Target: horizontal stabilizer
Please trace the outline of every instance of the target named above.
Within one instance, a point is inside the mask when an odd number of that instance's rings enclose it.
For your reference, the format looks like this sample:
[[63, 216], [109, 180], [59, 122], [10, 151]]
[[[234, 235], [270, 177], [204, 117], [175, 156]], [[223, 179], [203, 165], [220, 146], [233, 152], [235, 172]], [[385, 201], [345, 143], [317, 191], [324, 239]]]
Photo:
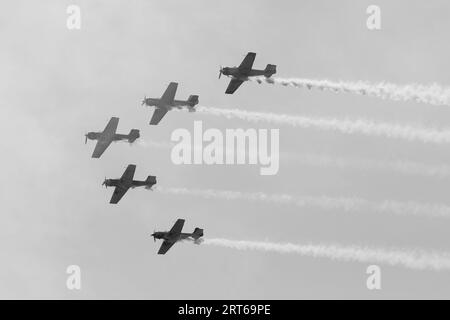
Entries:
[[153, 185], [157, 183], [156, 178], [155, 176], [148, 176], [146, 180], [144, 181], [149, 184], [153, 184]]
[[276, 73], [276, 65], [268, 64], [265, 69], [265, 76], [268, 77], [269, 77]]
[[195, 229], [192, 235], [192, 237], [195, 239], [193, 240], [197, 240], [204, 235], [203, 230], [204, 229], [196, 228]]
[[134, 141], [140, 137], [140, 133], [138, 129], [132, 129], [129, 134], [128, 139], [129, 143], [133, 143]]
[[192, 107], [193, 107], [199, 103], [199, 96], [197, 95], [190, 95], [188, 99], [189, 106]]

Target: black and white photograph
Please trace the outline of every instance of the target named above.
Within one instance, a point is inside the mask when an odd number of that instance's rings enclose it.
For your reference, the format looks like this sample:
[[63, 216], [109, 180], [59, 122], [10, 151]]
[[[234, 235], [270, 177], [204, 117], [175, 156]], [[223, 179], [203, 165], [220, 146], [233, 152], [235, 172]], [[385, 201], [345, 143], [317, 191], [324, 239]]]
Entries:
[[[450, 300], [450, 2], [446, 0], [316, 0], [244, 0], [240, 1], [206, 0], [5, 0], [0, 3], [0, 120], [2, 181], [0, 188], [0, 300], [159, 300], [178, 301], [166, 313], [196, 319], [223, 316], [273, 316], [277, 314], [276, 300]], [[207, 306], [220, 301], [220, 308]]]

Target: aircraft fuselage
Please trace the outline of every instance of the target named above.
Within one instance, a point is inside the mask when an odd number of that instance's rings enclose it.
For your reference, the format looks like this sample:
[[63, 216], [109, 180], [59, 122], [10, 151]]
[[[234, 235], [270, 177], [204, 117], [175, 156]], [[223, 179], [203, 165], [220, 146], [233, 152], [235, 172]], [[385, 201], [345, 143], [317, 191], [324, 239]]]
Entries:
[[270, 77], [271, 75], [272, 74], [269, 75], [266, 70], [261, 70], [253, 69], [246, 73], [241, 72], [238, 67], [226, 67], [222, 69], [222, 74], [228, 76], [230, 76], [236, 79], [242, 80], [243, 81], [247, 81], [249, 76], [250, 77], [259, 76], [263, 76]]
[[164, 103], [158, 98], [146, 98], [144, 103], [148, 106], [153, 106], [160, 109], [166, 109], [171, 110], [169, 109], [176, 108], [180, 109], [183, 107], [191, 107], [195, 106], [190, 101], [186, 100], [173, 100], [173, 102], [169, 104], [168, 103]]
[[194, 234], [192, 233], [185, 233], [171, 234], [170, 232], [164, 231], [166, 232], [156, 232], [152, 235], [155, 239], [159, 239], [166, 240], [170, 242], [175, 242], [183, 240], [190, 238], [194, 239]]
[[142, 186], [150, 187], [155, 183], [151, 183], [147, 181], [143, 181], [135, 180], [130, 181], [119, 179], [106, 179], [104, 183], [106, 187], [120, 187], [128, 189], [129, 188], [141, 187]]
[[106, 142], [110, 140], [115, 141], [129, 140], [135, 138], [140, 137], [138, 136], [133, 136], [130, 134], [113, 134], [111, 138], [109, 135], [102, 134], [104, 133], [102, 132], [90, 132], [86, 135], [89, 140], [93, 140], [104, 141]]

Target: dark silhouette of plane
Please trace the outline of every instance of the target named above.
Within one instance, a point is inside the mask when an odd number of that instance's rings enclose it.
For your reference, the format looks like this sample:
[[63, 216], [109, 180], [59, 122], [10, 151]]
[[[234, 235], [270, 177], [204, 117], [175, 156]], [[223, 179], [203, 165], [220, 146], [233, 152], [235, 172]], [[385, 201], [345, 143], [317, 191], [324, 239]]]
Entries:
[[97, 140], [96, 146], [92, 155], [92, 158], [99, 158], [112, 142], [115, 141], [128, 140], [129, 143], [132, 143], [141, 136], [138, 129], [132, 129], [128, 135], [122, 134], [117, 134], [116, 132], [120, 118], [112, 117], [105, 128], [102, 132], [88, 132], [85, 136], [86, 138], [85, 142], [86, 144], [88, 139], [93, 140]]
[[184, 219], [178, 219], [170, 231], [159, 232], [155, 232], [151, 235], [154, 239], [155, 242], [157, 238], [158, 239], [162, 239], [164, 240], [157, 254], [165, 254], [176, 242], [188, 239], [192, 240], [199, 245], [199, 238], [203, 236], [203, 229], [195, 228], [194, 233], [182, 233], [182, 231], [185, 221]]
[[233, 94], [239, 87], [243, 82], [249, 80], [248, 77], [261, 76], [270, 77], [276, 73], [276, 65], [268, 64], [264, 70], [260, 70], [252, 69], [253, 64], [257, 53], [249, 52], [239, 66], [240, 67], [226, 67], [224, 68], [220, 67], [219, 80], [222, 74], [228, 76], [232, 78], [225, 92], [227, 94]]
[[111, 204], [117, 204], [124, 195], [128, 190], [128, 189], [143, 186], [147, 189], [151, 189], [151, 187], [157, 183], [155, 176], [148, 176], [146, 180], [144, 181], [133, 180], [136, 167], [136, 165], [130, 164], [128, 166], [120, 179], [105, 179], [102, 185], [105, 185], [106, 188], [110, 186], [115, 187], [112, 197], [110, 201]]
[[189, 111], [193, 112], [195, 105], [199, 103], [198, 95], [190, 95], [188, 100], [174, 100], [176, 94], [178, 83], [174, 82], [171, 82], [163, 94], [161, 98], [149, 98], [145, 97], [142, 102], [142, 105], [150, 106], [154, 106], [155, 110], [151, 119], [150, 125], [157, 125], [167, 112], [173, 108], [181, 109], [183, 107], [188, 107]]

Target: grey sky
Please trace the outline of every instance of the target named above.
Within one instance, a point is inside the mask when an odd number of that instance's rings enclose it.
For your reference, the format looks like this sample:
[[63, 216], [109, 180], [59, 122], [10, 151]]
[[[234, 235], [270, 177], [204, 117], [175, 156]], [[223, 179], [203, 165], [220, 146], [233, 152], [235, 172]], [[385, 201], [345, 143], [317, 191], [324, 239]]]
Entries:
[[[390, 200], [448, 204], [449, 179], [399, 175], [391, 172], [326, 168], [282, 160], [278, 176], [260, 176], [257, 166], [174, 166], [170, 161], [170, 150], [116, 143], [99, 159], [90, 159], [94, 144], [83, 145], [85, 132], [102, 129], [112, 115], [120, 117], [119, 132], [138, 127], [144, 140], [167, 141], [175, 128], [193, 128], [193, 120], [203, 120], [204, 126], [214, 128], [250, 128], [256, 124], [193, 113], [170, 112], [157, 128], [147, 125], [153, 110], [139, 106], [144, 95], [158, 97], [170, 81], [179, 82], [177, 98], [186, 99], [191, 93], [200, 95], [200, 105], [323, 117], [356, 117], [441, 128], [448, 127], [450, 108], [403, 102], [382, 101], [375, 98], [246, 83], [232, 96], [224, 94], [228, 79], [217, 79], [219, 66], [237, 66], [248, 51], [257, 52], [255, 68], [264, 68], [267, 63], [277, 64], [278, 76], [320, 79], [383, 81], [398, 83], [449, 83], [449, 1], [303, 1], [52, 1], [4, 1], [0, 15], [0, 71], [0, 98], [3, 181], [0, 187], [0, 298], [256, 298], [450, 298], [450, 272], [413, 271], [381, 265], [383, 290], [376, 292], [366, 290], [365, 264], [259, 252], [245, 252], [209, 246], [177, 245], [165, 256], [156, 255], [159, 243], [154, 244], [150, 236], [154, 229], [168, 229], [178, 217], [186, 219], [186, 231], [191, 232], [196, 226], [204, 228], [206, 237], [256, 241], [334, 243], [449, 251], [449, 220], [370, 213], [353, 213], [235, 201], [210, 200], [184, 196], [177, 197], [139, 189], [129, 192], [116, 207], [108, 203], [112, 190], [100, 187], [104, 177], [117, 177], [129, 163], [137, 164], [136, 179], [156, 174], [160, 186], [185, 187], [332, 197], [361, 197], [373, 201]], [[375, 159], [414, 161], [427, 164], [447, 164], [450, 158], [447, 146], [284, 127], [280, 127], [280, 152]], [[371, 32], [365, 27], [367, 5], [378, 4], [382, 11], [382, 31]], [[82, 291], [70, 291], [65, 288], [67, 265], [78, 264], [82, 271]], [[70, 3], [81, 6], [82, 28], [78, 32], [66, 29], [66, 8]]]

